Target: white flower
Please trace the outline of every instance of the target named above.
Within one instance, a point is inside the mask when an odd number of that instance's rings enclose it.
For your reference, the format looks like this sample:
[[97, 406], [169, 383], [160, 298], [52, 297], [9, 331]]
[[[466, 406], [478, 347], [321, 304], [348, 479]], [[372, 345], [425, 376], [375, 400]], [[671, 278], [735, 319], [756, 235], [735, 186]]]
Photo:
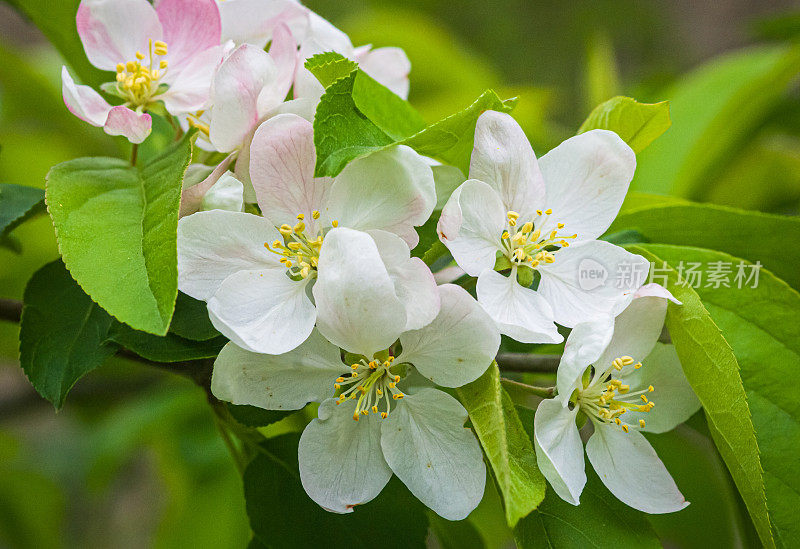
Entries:
[[[317, 418], [306, 427], [298, 447], [301, 481], [308, 495], [324, 508], [341, 514], [375, 498], [395, 473], [418, 499], [446, 519], [463, 520], [482, 499], [486, 474], [481, 449], [473, 433], [462, 426], [469, 415], [457, 399], [433, 387], [432, 382], [445, 387], [457, 387], [477, 379], [492, 362], [501, 341], [491, 318], [464, 289], [450, 284], [439, 287], [441, 310], [434, 320], [422, 329], [407, 331], [403, 310], [395, 304], [391, 277], [384, 271], [366, 283], [363, 278], [333, 274], [352, 270], [351, 262], [358, 259], [358, 248], [342, 240], [338, 244], [351, 251], [324, 249], [320, 262], [340, 262], [340, 269], [321, 270], [314, 294], [337, 302], [332, 314], [324, 316], [320, 309], [319, 330], [297, 349], [280, 356], [252, 354], [231, 343], [224, 348], [215, 363], [211, 391], [221, 400], [271, 409], [301, 409], [308, 401], [322, 401]], [[342, 362], [339, 349], [324, 339], [323, 335], [356, 357], [350, 365]]]
[[586, 481], [582, 442], [576, 422], [588, 417], [595, 429], [586, 445], [586, 454], [600, 478], [611, 492], [624, 503], [641, 511], [654, 514], [678, 511], [688, 505], [664, 465], [640, 430], [659, 433], [670, 430], [687, 419], [700, 408], [700, 403], [686, 380], [674, 347], [657, 342], [662, 330], [668, 300], [675, 300], [668, 291], [654, 283], [641, 288], [624, 311], [615, 318], [579, 324], [569, 336], [557, 376], [558, 397], [541, 402], [536, 412], [534, 425], [537, 459], [540, 469], [561, 498], [577, 506]]
[[[354, 260], [337, 276], [357, 278], [369, 286], [373, 277], [388, 272], [393, 281], [393, 301], [375, 305], [407, 315], [407, 329], [421, 328], [435, 317], [439, 306], [433, 276], [421, 260], [410, 257], [409, 249], [419, 241], [414, 228], [428, 220], [435, 203], [435, 187], [431, 171], [423, 159], [407, 146], [392, 147], [351, 162], [335, 179], [314, 177], [315, 154], [312, 125], [300, 117], [284, 113], [265, 122], [254, 135], [250, 168], [257, 199], [264, 216], [218, 210], [193, 214], [180, 220], [178, 230], [179, 289], [190, 296], [207, 301], [211, 320], [222, 333], [241, 346], [257, 352], [282, 353], [291, 350], [308, 337], [328, 298], [315, 281], [325, 268], [324, 251], [346, 237], [332, 227], [359, 229], [349, 243], [358, 253], [342, 248]], [[309, 296], [313, 285], [315, 303]]]
[[[488, 110], [478, 119], [470, 168], [470, 178], [455, 190], [443, 210], [438, 227], [440, 238], [449, 249], [457, 263], [470, 275], [478, 277], [477, 290], [478, 300], [498, 323], [501, 332], [521, 342], [533, 343], [562, 341], [552, 321], [568, 326], [607, 314], [622, 295], [630, 294], [643, 284], [649, 266], [644, 259], [609, 243], [595, 240], [608, 228], [620, 208], [635, 169], [635, 154], [614, 132], [594, 130], [569, 139], [542, 157], [538, 162], [520, 126], [508, 115]], [[586, 260], [609, 276], [603, 285], [589, 289], [582, 288], [578, 273]], [[626, 264], [633, 273], [632, 280], [617, 285], [613, 275]], [[536, 271], [541, 277], [536, 291], [529, 288], [533, 275]], [[499, 270], [511, 269], [508, 277], [494, 271], [496, 263]], [[524, 286], [517, 278], [527, 279]]]

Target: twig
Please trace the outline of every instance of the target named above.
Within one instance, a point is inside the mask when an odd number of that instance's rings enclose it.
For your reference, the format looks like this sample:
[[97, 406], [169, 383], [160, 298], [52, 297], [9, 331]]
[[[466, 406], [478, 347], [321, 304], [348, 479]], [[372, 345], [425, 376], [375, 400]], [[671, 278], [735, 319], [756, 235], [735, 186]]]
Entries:
[[16, 323], [20, 322], [22, 309], [22, 303], [16, 300], [0, 298], [0, 319]]
[[560, 359], [559, 355], [542, 355], [523, 353], [498, 353], [496, 360], [500, 369], [504, 371], [514, 372], [549, 373], [555, 373], [557, 369]]

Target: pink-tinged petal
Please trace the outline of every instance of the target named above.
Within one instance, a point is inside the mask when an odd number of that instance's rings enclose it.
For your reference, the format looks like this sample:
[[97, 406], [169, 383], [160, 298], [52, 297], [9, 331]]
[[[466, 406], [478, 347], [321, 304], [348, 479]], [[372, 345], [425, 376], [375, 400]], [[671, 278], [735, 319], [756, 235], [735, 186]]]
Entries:
[[259, 121], [258, 98], [265, 86], [276, 78], [277, 69], [271, 57], [261, 49], [245, 44], [233, 51], [228, 58], [223, 61], [216, 73], [213, 83], [212, 96], [213, 107], [210, 129], [210, 140], [219, 151], [229, 152], [241, 146], [248, 134], [255, 129]]
[[158, 96], [170, 113], [177, 116], [182, 114], [194, 112], [208, 108], [210, 101], [211, 85], [216, 69], [220, 65], [226, 46], [215, 46], [199, 53], [194, 57], [178, 72], [168, 71], [167, 75], [174, 78], [168, 81], [170, 87], [166, 92]]
[[406, 54], [402, 49], [394, 47], [386, 47], [373, 50], [368, 50], [354, 56], [360, 67], [364, 72], [402, 98], [407, 99], [409, 91], [409, 73], [411, 69], [411, 64]]
[[275, 62], [277, 69], [276, 85], [277, 90], [276, 92], [281, 102], [285, 99], [292, 85], [295, 75], [298, 59], [298, 46], [296, 40], [288, 26], [284, 24], [280, 24], [275, 28], [269, 51], [270, 55]]
[[229, 154], [207, 177], [195, 185], [182, 189], [180, 206], [179, 217], [184, 217], [200, 210], [204, 196], [217, 182], [227, 170], [234, 156]]
[[179, 71], [195, 57], [206, 49], [220, 45], [221, 27], [220, 15], [215, 0], [159, 0], [156, 5], [156, 11], [163, 29], [163, 41], [167, 43], [168, 49], [168, 58], [171, 70]]
[[102, 127], [108, 118], [108, 114], [112, 107], [95, 90], [88, 86], [82, 85], [76, 85], [74, 81], [68, 72], [66, 67], [62, 67], [62, 94], [64, 102], [67, 107], [72, 114], [94, 126], [98, 127]]
[[595, 239], [605, 231], [617, 215], [634, 174], [636, 163], [635, 153], [616, 133], [605, 130], [593, 130], [568, 139], [542, 157], [539, 162], [546, 186], [546, 207], [552, 209], [552, 216], [541, 228], [542, 234], [548, 233], [559, 222], [565, 223], [563, 234], [577, 234], [576, 242]]
[[316, 41], [322, 49], [321, 51], [335, 51], [347, 57], [351, 56], [353, 52], [353, 46], [348, 36], [328, 21], [315, 13], [309, 11], [307, 33], [304, 39], [312, 39]]
[[542, 209], [545, 197], [544, 180], [530, 143], [519, 125], [510, 115], [493, 111], [486, 111], [479, 118], [476, 125], [474, 147], [472, 152], [469, 177], [485, 182], [498, 192], [506, 211], [517, 211], [523, 221], [531, 221], [537, 209]]
[[511, 276], [507, 277], [489, 268], [479, 275], [476, 289], [479, 302], [496, 323], [500, 332], [518, 341], [525, 343], [559, 343], [564, 339], [557, 330], [553, 320], [552, 311], [548, 303], [536, 292], [519, 284], [513, 270]]
[[105, 132], [110, 135], [115, 136], [120, 135], [125, 137], [132, 143], [137, 144], [143, 142], [150, 133], [152, 124], [152, 119], [150, 115], [146, 113], [138, 113], [124, 106], [115, 106], [110, 109], [104, 128]]
[[262, 123], [254, 134], [250, 149], [250, 177], [261, 209], [276, 225], [296, 223], [296, 215], [303, 214], [310, 233], [316, 233], [318, 228], [312, 216], [313, 210], [323, 210], [331, 184], [331, 178], [314, 178], [316, 156], [313, 139], [313, 125], [306, 120], [293, 114], [280, 114]]
[[162, 40], [162, 27], [156, 12], [147, 0], [83, 0], [79, 6], [76, 18], [77, 30], [89, 61], [99, 69], [114, 70], [117, 64], [134, 60], [137, 51], [147, 54], [149, 40]]
[[222, 21], [222, 40], [233, 40], [237, 45], [247, 43], [263, 49], [272, 38], [273, 32], [277, 25], [282, 23], [287, 25], [295, 36], [302, 36], [306, 32], [308, 24], [307, 15], [309, 10], [298, 3], [291, 0], [226, 0], [218, 4]]

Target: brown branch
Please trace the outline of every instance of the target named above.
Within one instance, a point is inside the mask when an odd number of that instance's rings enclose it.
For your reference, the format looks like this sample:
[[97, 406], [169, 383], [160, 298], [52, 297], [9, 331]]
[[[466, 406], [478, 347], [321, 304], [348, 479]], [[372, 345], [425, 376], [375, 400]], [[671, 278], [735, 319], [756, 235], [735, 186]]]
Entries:
[[20, 301], [4, 298], [0, 298], [0, 320], [4, 320], [16, 323], [20, 322], [22, 309], [22, 304]]
[[[211, 359], [169, 363], [161, 363], [148, 360], [126, 349], [122, 349], [118, 354], [126, 358], [177, 374], [186, 376], [205, 389], [210, 396], [210, 380], [213, 363]], [[541, 355], [522, 353], [499, 353], [496, 359], [501, 371], [516, 372], [555, 373], [560, 359], [559, 355]], [[0, 298], [0, 319], [12, 322], [19, 322], [21, 317], [22, 303], [16, 300]]]
[[496, 358], [498, 365], [501, 370], [510, 372], [541, 373], [555, 373], [557, 369], [560, 359], [559, 355], [542, 355], [523, 353], [499, 353]]

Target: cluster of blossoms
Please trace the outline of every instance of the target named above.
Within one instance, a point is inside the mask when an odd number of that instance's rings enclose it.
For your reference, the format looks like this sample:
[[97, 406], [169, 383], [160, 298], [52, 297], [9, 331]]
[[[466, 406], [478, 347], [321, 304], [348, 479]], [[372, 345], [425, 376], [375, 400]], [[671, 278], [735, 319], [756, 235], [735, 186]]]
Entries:
[[[83, 0], [77, 16], [79, 34], [92, 64], [117, 74], [102, 90], [124, 102], [112, 107], [92, 88], [76, 85], [64, 68], [63, 97], [73, 114], [138, 144], [151, 132], [151, 112], [168, 113], [184, 125], [200, 129], [197, 146], [226, 156], [217, 166], [191, 165], [185, 176], [178, 232], [179, 290], [206, 303], [211, 321], [230, 341], [216, 359], [211, 389], [219, 400], [274, 410], [294, 410], [319, 402], [318, 416], [303, 431], [298, 450], [301, 480], [309, 496], [326, 509], [345, 513], [377, 496], [394, 473], [425, 504], [446, 519], [464, 519], [482, 499], [486, 474], [481, 446], [465, 422], [469, 416], [460, 402], [444, 390], [473, 382], [493, 363], [503, 334], [523, 343], [561, 343], [558, 325], [572, 329], [557, 376], [557, 398], [542, 401], [535, 416], [535, 444], [540, 468], [561, 498], [577, 505], [586, 478], [579, 428], [591, 421], [594, 431], [585, 447], [591, 463], [613, 494], [633, 507], [652, 513], [677, 511], [687, 504], [640, 430], [663, 432], [684, 421], [700, 407], [670, 346], [658, 343], [670, 294], [658, 285], [645, 285], [647, 261], [600, 239], [617, 214], [635, 170], [635, 153], [612, 131], [594, 130], [569, 139], [537, 160], [523, 132], [509, 115], [487, 110], [478, 118], [468, 179], [451, 194], [438, 219], [438, 234], [460, 269], [477, 280], [476, 298], [457, 284], [438, 284], [427, 264], [410, 254], [420, 241], [416, 230], [432, 217], [438, 200], [430, 161], [406, 146], [389, 147], [350, 162], [336, 178], [315, 177], [314, 113], [324, 89], [303, 64], [313, 54], [332, 50], [358, 62], [359, 67], [402, 98], [408, 94], [409, 61], [399, 48], [354, 47], [346, 35], [298, 3], [286, 0], [162, 0]], [[630, 284], [582, 288], [577, 272], [587, 259], [610, 270], [621, 263], [643, 266]]]

